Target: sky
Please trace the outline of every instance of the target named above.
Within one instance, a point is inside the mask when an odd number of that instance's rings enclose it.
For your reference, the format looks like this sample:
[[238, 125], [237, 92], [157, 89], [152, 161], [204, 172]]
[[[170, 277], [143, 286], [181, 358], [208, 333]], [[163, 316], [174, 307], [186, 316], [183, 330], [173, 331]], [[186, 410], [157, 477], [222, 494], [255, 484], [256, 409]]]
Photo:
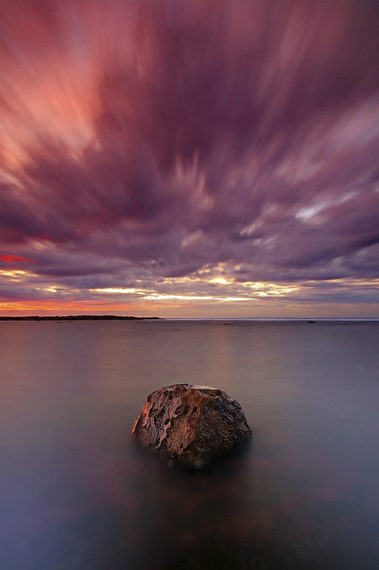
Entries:
[[109, 314], [173, 317], [379, 317], [379, 2], [373, 0], [0, 0], [0, 315]]

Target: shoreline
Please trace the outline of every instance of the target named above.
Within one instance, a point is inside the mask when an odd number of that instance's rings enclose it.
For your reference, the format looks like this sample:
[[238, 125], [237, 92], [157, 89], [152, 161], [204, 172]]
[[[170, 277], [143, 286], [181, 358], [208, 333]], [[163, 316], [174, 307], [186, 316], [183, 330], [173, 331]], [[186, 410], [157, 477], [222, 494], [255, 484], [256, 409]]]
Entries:
[[46, 316], [41, 316], [34, 315], [30, 316], [0, 316], [0, 321], [60, 321], [64, 320], [69, 321], [77, 320], [81, 321], [96, 320], [160, 320], [163, 318], [154, 316], [150, 317], [123, 316], [113, 315], [80, 315]]
[[250, 317], [240, 318], [224, 318], [220, 317], [212, 318], [189, 318], [148, 316], [141, 317], [135, 316], [111, 315], [46, 315], [42, 316], [34, 315], [27, 315], [25, 316], [0, 316], [0, 322], [11, 321], [93, 321], [105, 320], [107, 321], [120, 320], [132, 321], [139, 320], [157, 320], [169, 322], [187, 322], [198, 323], [202, 322], [239, 323], [274, 324], [317, 324], [328, 323], [332, 324], [345, 323], [379, 323], [379, 318], [356, 317], [336, 318], [324, 317], [314, 318], [254, 318]]

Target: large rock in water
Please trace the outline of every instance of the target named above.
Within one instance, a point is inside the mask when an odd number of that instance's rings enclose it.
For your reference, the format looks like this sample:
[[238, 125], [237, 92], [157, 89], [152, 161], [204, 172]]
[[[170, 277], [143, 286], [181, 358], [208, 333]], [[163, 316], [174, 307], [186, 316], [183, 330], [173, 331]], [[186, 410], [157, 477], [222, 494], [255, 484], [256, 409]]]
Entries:
[[226, 393], [218, 389], [204, 386], [195, 386], [187, 384], [176, 384], [171, 386], [162, 388], [154, 392], [147, 397], [145, 404], [132, 429], [132, 433], [142, 445], [160, 450], [170, 457], [189, 467], [197, 468], [207, 465], [218, 455], [230, 450], [240, 443], [250, 438], [251, 430], [239, 403], [228, 397]]

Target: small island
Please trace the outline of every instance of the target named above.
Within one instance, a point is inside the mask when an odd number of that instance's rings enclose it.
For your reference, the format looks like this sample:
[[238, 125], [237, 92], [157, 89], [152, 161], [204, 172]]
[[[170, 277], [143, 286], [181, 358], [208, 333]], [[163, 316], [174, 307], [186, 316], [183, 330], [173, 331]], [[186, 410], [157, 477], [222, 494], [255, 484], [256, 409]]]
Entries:
[[155, 317], [157, 316], [149, 317], [123, 316], [115, 315], [86, 315], [52, 316], [41, 316], [34, 315], [30, 316], [0, 316], [0, 321], [70, 321], [79, 320], [81, 321], [94, 320], [154, 320], [161, 319], [161, 317]]

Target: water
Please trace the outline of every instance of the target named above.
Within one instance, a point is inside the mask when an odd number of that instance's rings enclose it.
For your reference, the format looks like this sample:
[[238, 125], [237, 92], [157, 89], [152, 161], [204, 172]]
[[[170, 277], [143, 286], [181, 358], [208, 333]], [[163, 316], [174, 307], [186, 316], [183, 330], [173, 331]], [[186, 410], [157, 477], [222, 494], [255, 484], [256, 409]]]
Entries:
[[[379, 446], [379, 323], [304, 323], [204, 322], [165, 321], [103, 322], [4, 322], [0, 324], [0, 442], [1, 450], [0, 570], [98, 570], [291, 569], [376, 570], [379, 566]], [[251, 446], [217, 464], [208, 472], [190, 473], [171, 467], [133, 444], [129, 432], [147, 394], [164, 385], [186, 381], [217, 386], [241, 402], [255, 435]]]

